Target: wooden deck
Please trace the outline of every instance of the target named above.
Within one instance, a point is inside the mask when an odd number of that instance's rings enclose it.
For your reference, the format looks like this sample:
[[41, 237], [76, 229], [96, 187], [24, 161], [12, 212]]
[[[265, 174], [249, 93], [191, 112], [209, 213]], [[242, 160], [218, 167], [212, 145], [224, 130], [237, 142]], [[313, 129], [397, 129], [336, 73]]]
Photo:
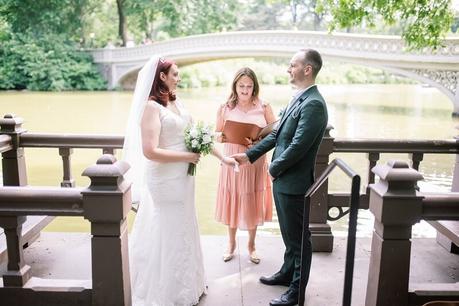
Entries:
[[[232, 261], [225, 263], [220, 259], [226, 245], [226, 236], [202, 236], [202, 244], [208, 281], [208, 294], [202, 298], [200, 306], [246, 306], [267, 305], [270, 300], [278, 296], [284, 291], [285, 287], [270, 287], [261, 284], [257, 279], [262, 275], [268, 275], [276, 271], [281, 263], [284, 248], [280, 236], [259, 237], [257, 241], [258, 252], [262, 260], [259, 266], [249, 262], [246, 247], [247, 237], [238, 237], [237, 255]], [[33, 277], [27, 285], [28, 287], [53, 286], [63, 285], [61, 279], [73, 279], [75, 284], [80, 283], [82, 287], [90, 286], [91, 271], [90, 266], [90, 235], [82, 233], [51, 233], [45, 232], [25, 251], [25, 260], [32, 268]], [[436, 283], [447, 283], [449, 289], [459, 290], [459, 255], [449, 253], [431, 238], [413, 239], [410, 287], [421, 289]], [[306, 306], [328, 306], [341, 305], [344, 270], [346, 239], [337, 237], [335, 240], [333, 253], [314, 253], [310, 280], [306, 296]], [[371, 238], [358, 238], [357, 243], [354, 278], [353, 305], [360, 306], [364, 305], [366, 285], [370, 253]], [[1, 271], [5, 271], [4, 263]]]

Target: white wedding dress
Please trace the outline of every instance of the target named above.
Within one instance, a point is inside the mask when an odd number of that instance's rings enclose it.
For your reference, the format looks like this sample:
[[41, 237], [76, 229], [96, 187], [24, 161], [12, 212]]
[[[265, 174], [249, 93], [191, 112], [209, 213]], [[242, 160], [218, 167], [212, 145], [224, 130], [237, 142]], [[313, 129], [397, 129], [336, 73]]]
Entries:
[[[194, 200], [194, 177], [187, 175], [188, 162], [181, 162], [161, 163], [148, 160], [145, 164], [143, 185], [139, 207], [129, 241], [129, 250], [132, 293], [132, 301], [134, 306], [189, 306], [198, 304], [200, 296], [206, 291], [204, 270], [202, 253]], [[187, 151], [184, 141], [184, 130], [191, 120], [189, 113], [176, 101], [179, 111], [179, 115], [157, 103], [160, 113], [161, 129], [159, 139], [159, 147], [164, 149], [180, 151]]]

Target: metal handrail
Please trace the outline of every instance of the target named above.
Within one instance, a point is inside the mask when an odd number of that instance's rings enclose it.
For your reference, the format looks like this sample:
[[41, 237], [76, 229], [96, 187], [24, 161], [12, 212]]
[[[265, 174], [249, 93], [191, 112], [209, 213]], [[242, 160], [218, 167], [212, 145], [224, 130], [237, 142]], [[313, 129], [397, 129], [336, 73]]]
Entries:
[[[308, 190], [305, 195], [304, 208], [305, 212], [310, 209], [310, 198], [320, 187], [324, 183], [335, 168], [339, 167], [346, 175], [352, 179], [352, 183], [350, 201], [348, 235], [345, 268], [343, 300], [343, 306], [351, 306], [352, 288], [354, 263], [356, 238], [357, 223], [360, 195], [360, 176], [343, 161], [337, 158], [330, 163], [321, 175]], [[309, 214], [303, 213], [302, 246], [300, 268], [300, 288], [298, 305], [304, 306], [306, 285], [305, 275], [302, 268], [305, 259], [303, 255], [306, 247], [306, 239], [309, 239], [309, 235], [306, 235], [306, 231], [309, 227]]]

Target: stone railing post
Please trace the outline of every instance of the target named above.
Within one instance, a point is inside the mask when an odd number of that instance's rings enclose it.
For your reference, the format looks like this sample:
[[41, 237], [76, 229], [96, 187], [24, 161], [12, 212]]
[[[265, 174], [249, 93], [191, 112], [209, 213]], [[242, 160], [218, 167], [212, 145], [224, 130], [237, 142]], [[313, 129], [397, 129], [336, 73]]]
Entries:
[[13, 148], [12, 150], [2, 153], [2, 164], [3, 186], [23, 186], [27, 185], [27, 179], [25, 162], [24, 149], [19, 147], [20, 135], [26, 131], [22, 127], [23, 119], [12, 114], [6, 114], [0, 121], [0, 134], [5, 134], [10, 136], [12, 140]]
[[391, 161], [384, 165], [379, 165], [373, 168], [373, 172], [380, 177], [380, 181], [370, 186], [370, 202], [369, 207], [375, 218], [371, 247], [371, 252], [365, 306], [403, 306], [408, 305], [408, 292], [410, 264], [411, 238], [411, 231], [412, 225], [418, 222], [422, 215], [422, 203], [423, 197], [419, 195], [416, 189], [416, 183], [423, 178], [421, 174], [409, 167], [406, 162]]
[[97, 162], [97, 164], [89, 167], [82, 173], [91, 179], [91, 185], [82, 192], [85, 218], [91, 222], [92, 246], [92, 306], [108, 305], [115, 306], [131, 306], [131, 293], [129, 267], [128, 248], [127, 216], [131, 207], [131, 201], [130, 184], [122, 178], [130, 166], [124, 162], [118, 161], [111, 155], [103, 155]]
[[[318, 252], [332, 252], [333, 248], [333, 237], [330, 226], [327, 222], [328, 210], [328, 180], [322, 184], [322, 185], [311, 198], [310, 219], [310, 228], [312, 239], [313, 251]], [[327, 128], [318, 152], [315, 165], [315, 177], [318, 178], [326, 168], [329, 162], [330, 156], [333, 152], [333, 146], [334, 138], [330, 136], [330, 132], [333, 127], [329, 125]]]
[[26, 265], [23, 259], [22, 226], [26, 220], [26, 216], [4, 216], [0, 218], [0, 225], [3, 229], [6, 237], [8, 260], [7, 270], [3, 277], [3, 282], [5, 287], [21, 287], [30, 279], [31, 275], [30, 266]]

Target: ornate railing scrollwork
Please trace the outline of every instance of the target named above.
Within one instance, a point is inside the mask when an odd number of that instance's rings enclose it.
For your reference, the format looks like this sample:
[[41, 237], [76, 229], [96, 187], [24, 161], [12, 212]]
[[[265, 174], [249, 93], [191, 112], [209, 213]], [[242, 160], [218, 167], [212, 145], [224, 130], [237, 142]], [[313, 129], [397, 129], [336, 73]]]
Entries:
[[[336, 221], [340, 219], [346, 215], [349, 214], [350, 210], [351, 209], [343, 210], [343, 207], [339, 206], [329, 206], [327, 213], [327, 220], [330, 221]], [[338, 211], [338, 216], [337, 214], [334, 218], [331, 214], [331, 210], [336, 208]]]

